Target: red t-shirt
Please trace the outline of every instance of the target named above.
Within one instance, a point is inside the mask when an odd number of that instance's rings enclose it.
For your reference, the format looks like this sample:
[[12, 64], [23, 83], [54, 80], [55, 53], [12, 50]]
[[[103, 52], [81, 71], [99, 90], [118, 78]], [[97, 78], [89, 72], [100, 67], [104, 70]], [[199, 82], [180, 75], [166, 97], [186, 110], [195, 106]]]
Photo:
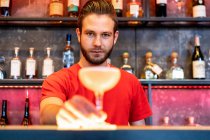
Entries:
[[[152, 113], [145, 93], [142, 87], [137, 78], [133, 75], [123, 70], [119, 70], [121, 71], [121, 77], [119, 83], [112, 89], [106, 92], [105, 91], [103, 102], [103, 109], [107, 114], [108, 117], [106, 121], [112, 124], [121, 125], [128, 125], [128, 123], [140, 120], [150, 116]], [[57, 97], [65, 101], [69, 99], [75, 95], [81, 95], [87, 98], [87, 99], [95, 104], [95, 97], [93, 92], [84, 87], [81, 83], [78, 78], [78, 72], [81, 68], [78, 63], [68, 68], [64, 68], [59, 71], [54, 73], [47, 78], [43, 83], [42, 88], [42, 96], [41, 100], [42, 100], [48, 97]]]

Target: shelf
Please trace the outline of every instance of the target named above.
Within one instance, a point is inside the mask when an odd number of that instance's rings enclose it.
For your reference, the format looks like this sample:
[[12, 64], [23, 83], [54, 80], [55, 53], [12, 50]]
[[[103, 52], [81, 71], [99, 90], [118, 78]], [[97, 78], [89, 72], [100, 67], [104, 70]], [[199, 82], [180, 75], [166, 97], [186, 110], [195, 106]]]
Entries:
[[[139, 18], [118, 17], [118, 22], [120, 27], [145, 27], [168, 26], [174, 26], [179, 25], [180, 27], [184, 26], [185, 27], [194, 26], [198, 26], [203, 27], [210, 26], [210, 17], [202, 18], [197, 18], [187, 17], [183, 18], [169, 17], [154, 17], [144, 18], [146, 17], [140, 18]], [[19, 26], [67, 26], [76, 27], [77, 25], [77, 18], [61, 17], [13, 17], [0, 17], [0, 25], [9, 26], [14, 26], [12, 25]]]
[[143, 79], [139, 79], [139, 80], [142, 84], [142, 85], [146, 86], [150, 84], [153, 86], [157, 86], [155, 85], [162, 86], [189, 86], [187, 85], [192, 86], [206, 86], [210, 85], [210, 79], [200, 80], [189, 79], [179, 80], [175, 80], [161, 79], [149, 80]]
[[3, 79], [5, 80], [0, 80], [0, 87], [9, 86], [13, 87], [14, 86], [27, 86], [25, 87], [30, 86], [38, 86], [40, 87], [42, 85], [43, 81], [43, 79], [16, 79], [18, 80], [10, 79]]
[[[149, 80], [143, 79], [139, 79], [139, 80], [143, 86], [148, 86], [150, 84], [154, 86], [183, 86], [187, 85], [194, 86], [206, 86], [210, 85], [210, 79], [200, 80], [187, 79], [181, 80], [175, 80], [161, 79]], [[5, 80], [0, 80], [0, 86], [41, 86], [44, 80], [45, 79], [20, 79], [16, 80], [10, 79], [3, 79]]]

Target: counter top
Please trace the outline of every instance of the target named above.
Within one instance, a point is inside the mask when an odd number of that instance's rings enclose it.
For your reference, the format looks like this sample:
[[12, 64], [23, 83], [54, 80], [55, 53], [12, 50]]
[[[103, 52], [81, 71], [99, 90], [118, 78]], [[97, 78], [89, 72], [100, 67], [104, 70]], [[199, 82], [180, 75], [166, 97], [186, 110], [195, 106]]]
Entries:
[[163, 139], [170, 140], [202, 140], [209, 139], [210, 137], [210, 127], [208, 126], [164, 126], [153, 126], [131, 127], [116, 127], [118, 128], [114, 130], [102, 129], [98, 130], [82, 129], [67, 129], [61, 130], [59, 129], [55, 126], [31, 126], [27, 127], [19, 126], [8, 126], [4, 127], [0, 127], [0, 139], [21, 139], [21, 140], [25, 139], [29, 140], [34, 139], [44, 140], [51, 139], [57, 139], [80, 140], [119, 140], [165, 140]]

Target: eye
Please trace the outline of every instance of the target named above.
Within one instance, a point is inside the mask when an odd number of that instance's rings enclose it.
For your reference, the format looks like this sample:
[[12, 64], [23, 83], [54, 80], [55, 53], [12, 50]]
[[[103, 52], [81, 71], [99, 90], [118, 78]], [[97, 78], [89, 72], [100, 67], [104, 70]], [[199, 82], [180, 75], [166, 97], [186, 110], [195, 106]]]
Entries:
[[92, 32], [88, 32], [85, 34], [89, 37], [94, 37], [94, 33]]
[[105, 39], [110, 37], [112, 35], [109, 33], [103, 33], [102, 35], [103, 39], [104, 37]]

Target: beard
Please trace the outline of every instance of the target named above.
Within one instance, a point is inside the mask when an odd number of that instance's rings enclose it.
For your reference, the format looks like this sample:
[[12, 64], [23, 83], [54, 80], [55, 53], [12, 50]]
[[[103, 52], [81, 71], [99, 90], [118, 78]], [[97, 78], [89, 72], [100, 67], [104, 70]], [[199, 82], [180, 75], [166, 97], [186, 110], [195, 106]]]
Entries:
[[[112, 45], [112, 47], [109, 51], [105, 53], [104, 57], [100, 58], [95, 57], [91, 57], [90, 53], [89, 55], [88, 52], [88, 51], [84, 49], [84, 48], [80, 42], [81, 51], [86, 60], [90, 63], [94, 65], [99, 65], [105, 62], [107, 59], [111, 54], [113, 47]], [[100, 48], [96, 48], [95, 50], [102, 50]]]

